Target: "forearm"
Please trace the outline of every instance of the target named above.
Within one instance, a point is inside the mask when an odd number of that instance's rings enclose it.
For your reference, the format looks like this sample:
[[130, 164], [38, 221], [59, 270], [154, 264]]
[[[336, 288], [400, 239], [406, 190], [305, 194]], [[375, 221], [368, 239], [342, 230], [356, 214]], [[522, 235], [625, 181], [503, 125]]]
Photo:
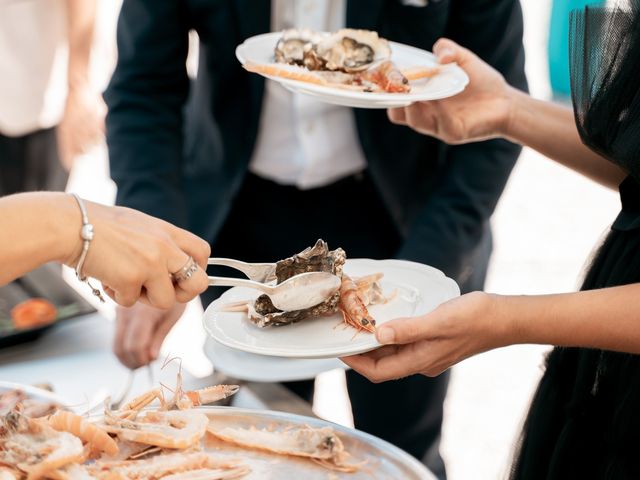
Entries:
[[572, 109], [554, 103], [537, 100], [515, 89], [510, 89], [509, 97], [512, 103], [511, 114], [505, 129], [505, 137], [513, 142], [528, 146], [563, 165], [574, 170], [599, 183], [611, 188], [617, 189], [627, 173], [618, 166], [597, 154], [583, 144], [578, 133]]
[[68, 73], [68, 82], [69, 90], [72, 91], [77, 88], [86, 86], [89, 82], [89, 70], [90, 56], [93, 39], [96, 10], [96, 0], [67, 0], [67, 23], [69, 50]]
[[0, 230], [3, 234], [0, 238], [0, 286], [49, 261], [69, 262], [79, 253], [81, 242], [79, 234], [81, 222], [78, 206], [70, 195], [59, 193], [38, 192], [13, 195], [0, 198]]
[[496, 326], [507, 325], [508, 338], [505, 344], [545, 344], [572, 347], [584, 347], [640, 354], [640, 305], [637, 300], [640, 296], [640, 283], [624, 286], [574, 293], [538, 296], [494, 296]]

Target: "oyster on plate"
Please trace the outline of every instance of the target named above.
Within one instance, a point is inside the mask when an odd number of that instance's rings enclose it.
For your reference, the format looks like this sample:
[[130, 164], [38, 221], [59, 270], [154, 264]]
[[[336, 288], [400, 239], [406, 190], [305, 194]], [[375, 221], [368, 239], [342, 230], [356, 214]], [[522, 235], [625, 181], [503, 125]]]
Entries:
[[[327, 243], [322, 240], [318, 240], [315, 245], [289, 258], [277, 262], [276, 269], [277, 284], [299, 274], [309, 272], [325, 272], [332, 273], [342, 278], [346, 255], [343, 249], [329, 250]], [[249, 309], [248, 316], [252, 322], [261, 327], [292, 324], [308, 317], [314, 317], [333, 314], [338, 311], [340, 296], [339, 290], [334, 295], [324, 302], [308, 309], [285, 312], [276, 309], [267, 295], [261, 295]]]
[[322, 40], [315, 48], [317, 55], [324, 63], [324, 69], [332, 71], [356, 72], [366, 70], [375, 63], [385, 60], [390, 60], [391, 52], [388, 41], [379, 37], [376, 32], [366, 30], [348, 29], [342, 29]]
[[318, 70], [322, 69], [322, 61], [317, 55], [315, 49], [315, 45], [322, 41], [329, 34], [318, 33], [308, 29], [289, 29], [284, 31], [282, 36], [276, 45], [275, 50], [275, 56], [276, 62], [305, 67], [310, 70]]
[[304, 29], [286, 29], [275, 47], [275, 62], [303, 66], [312, 71], [337, 71], [351, 73], [362, 71], [367, 69], [376, 63], [390, 59], [391, 51], [388, 41], [379, 37], [376, 32], [366, 30], [350, 29], [342, 29], [334, 33], [319, 33]]

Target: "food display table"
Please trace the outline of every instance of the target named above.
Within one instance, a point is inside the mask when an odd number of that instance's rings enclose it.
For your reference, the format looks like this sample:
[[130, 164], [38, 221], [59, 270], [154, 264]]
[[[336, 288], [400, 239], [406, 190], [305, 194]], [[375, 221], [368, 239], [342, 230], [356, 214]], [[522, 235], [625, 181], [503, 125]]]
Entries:
[[[133, 373], [120, 363], [110, 350], [114, 332], [114, 323], [97, 313], [68, 321], [50, 330], [37, 341], [0, 350], [0, 380], [26, 384], [47, 384], [71, 406], [80, 411], [99, 408], [107, 396], [113, 399], [129, 398], [157, 386], [160, 382], [169, 387], [175, 385], [178, 362], [173, 362], [163, 368], [163, 361], [157, 361], [147, 368], [140, 369]], [[199, 378], [183, 369], [182, 373], [184, 389], [195, 389], [219, 383], [238, 383], [242, 385], [240, 392], [233, 398], [233, 405], [245, 408], [270, 409], [305, 415], [313, 415], [310, 405], [277, 384], [244, 383], [215, 374]], [[126, 387], [131, 379], [131, 388]]]

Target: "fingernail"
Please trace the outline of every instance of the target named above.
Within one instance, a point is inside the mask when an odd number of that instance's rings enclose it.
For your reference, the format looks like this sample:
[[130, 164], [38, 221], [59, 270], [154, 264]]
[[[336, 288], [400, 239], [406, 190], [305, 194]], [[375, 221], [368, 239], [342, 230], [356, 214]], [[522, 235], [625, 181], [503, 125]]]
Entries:
[[446, 57], [451, 57], [454, 55], [454, 51], [450, 48], [449, 47], [445, 47], [440, 51], [438, 53], [438, 58], [441, 59], [445, 58]]
[[395, 337], [395, 333], [393, 329], [389, 327], [382, 326], [378, 329], [377, 336], [378, 341], [382, 344], [390, 344], [394, 343]]

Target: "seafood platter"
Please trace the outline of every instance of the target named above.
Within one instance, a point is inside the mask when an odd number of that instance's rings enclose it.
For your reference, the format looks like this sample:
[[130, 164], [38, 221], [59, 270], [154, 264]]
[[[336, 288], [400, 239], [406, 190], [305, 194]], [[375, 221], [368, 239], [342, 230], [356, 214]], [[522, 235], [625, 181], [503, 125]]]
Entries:
[[215, 341], [233, 349], [261, 355], [296, 358], [332, 358], [366, 352], [379, 347], [374, 335], [377, 325], [395, 318], [424, 314], [460, 294], [457, 284], [438, 270], [418, 263], [395, 260], [348, 259], [343, 249], [330, 250], [326, 242], [319, 240], [314, 246], [275, 264], [276, 283], [281, 283], [300, 273], [323, 271], [339, 276], [341, 283], [340, 288], [327, 300], [308, 309], [295, 311], [280, 311], [274, 307], [267, 296], [249, 288], [236, 287], [229, 290], [207, 308], [203, 319], [204, 327]]
[[194, 391], [183, 391], [179, 373], [177, 385], [170, 389], [164, 386], [145, 393], [116, 409], [112, 409], [107, 400], [102, 415], [86, 416], [59, 409], [39, 418], [28, 415], [20, 403], [0, 415], [0, 480], [30, 480], [47, 479], [78, 480], [119, 480], [130, 479], [153, 480], [285, 479], [327, 480], [350, 479], [382, 479], [429, 480], [434, 478], [422, 464], [396, 447], [369, 435], [316, 419], [276, 412], [204, 406], [235, 394], [239, 387], [232, 385], [218, 385]]
[[281, 32], [268, 33], [249, 38], [236, 48], [236, 56], [245, 69], [275, 81], [295, 92], [313, 96], [321, 101], [358, 108], [386, 108], [406, 106], [414, 102], [445, 98], [461, 92], [467, 86], [469, 79], [465, 72], [455, 64], [440, 65], [432, 53], [410, 46], [386, 40], [373, 31], [353, 29], [342, 29], [335, 32], [318, 32], [307, 29], [291, 29]]

